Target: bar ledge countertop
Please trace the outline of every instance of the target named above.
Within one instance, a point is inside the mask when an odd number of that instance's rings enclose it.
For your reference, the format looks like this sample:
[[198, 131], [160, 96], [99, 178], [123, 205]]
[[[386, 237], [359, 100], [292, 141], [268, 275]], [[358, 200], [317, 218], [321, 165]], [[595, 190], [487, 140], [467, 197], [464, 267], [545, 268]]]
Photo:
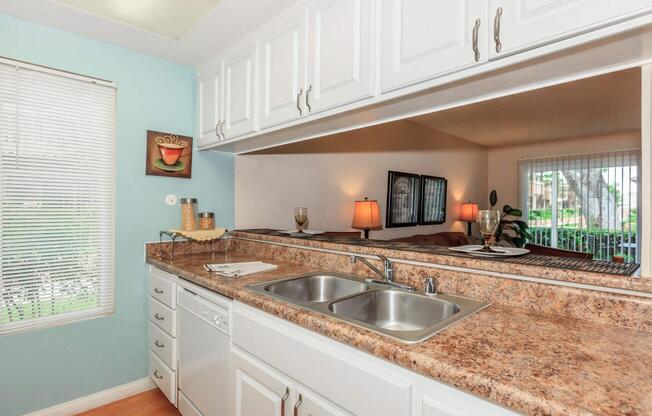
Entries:
[[[521, 308], [494, 303], [488, 308], [446, 329], [424, 342], [408, 345], [342, 321], [255, 293], [245, 286], [252, 284], [327, 269], [294, 259], [281, 259], [264, 250], [257, 250], [255, 255], [249, 250], [239, 250], [238, 244], [256, 235], [236, 232], [227, 255], [205, 253], [200, 249], [180, 249], [173, 260], [160, 257], [161, 245], [153, 243], [147, 245], [147, 263], [206, 288], [403, 367], [519, 412], [534, 415], [652, 415], [652, 332], [622, 327], [570, 317], [535, 313]], [[275, 270], [233, 279], [218, 277], [203, 270], [204, 263], [264, 260], [279, 265]], [[298, 245], [303, 243], [289, 239], [279, 240]], [[263, 239], [254, 244], [270, 244]]]

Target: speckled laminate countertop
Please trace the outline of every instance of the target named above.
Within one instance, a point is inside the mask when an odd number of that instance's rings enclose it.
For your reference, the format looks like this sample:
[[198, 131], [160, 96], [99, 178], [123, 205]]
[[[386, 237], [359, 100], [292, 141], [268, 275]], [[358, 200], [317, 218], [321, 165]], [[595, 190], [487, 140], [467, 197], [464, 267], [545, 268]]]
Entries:
[[[148, 263], [209, 289], [411, 370], [526, 414], [539, 415], [652, 415], [652, 333], [555, 316], [537, 315], [520, 309], [494, 305], [456, 324], [422, 343], [407, 345], [342, 321], [258, 294], [245, 287], [250, 284], [317, 271], [309, 266], [235, 254], [227, 255], [194, 254], [180, 256], [174, 260], [164, 260], [154, 257], [147, 257]], [[203, 270], [203, 263], [267, 260], [279, 266], [276, 270], [235, 279], [216, 277]]]

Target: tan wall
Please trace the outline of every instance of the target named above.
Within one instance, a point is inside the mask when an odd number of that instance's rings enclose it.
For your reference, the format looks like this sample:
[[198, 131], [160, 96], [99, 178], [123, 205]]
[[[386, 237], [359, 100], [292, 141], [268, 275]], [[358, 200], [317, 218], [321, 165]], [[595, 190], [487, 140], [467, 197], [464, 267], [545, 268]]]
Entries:
[[[640, 131], [598, 136], [585, 137], [522, 145], [492, 148], [488, 149], [488, 190], [496, 189], [498, 196], [498, 205], [502, 206], [506, 204], [519, 207], [519, 183], [518, 160], [525, 158], [551, 157], [567, 155], [640, 148], [641, 144]], [[482, 204], [486, 204], [486, 200], [481, 200]]]
[[309, 207], [310, 228], [330, 231], [349, 230], [352, 218], [353, 202], [366, 196], [379, 201], [384, 221], [387, 192], [387, 171], [391, 170], [447, 177], [448, 181], [447, 223], [441, 225], [385, 229], [371, 232], [372, 238], [386, 239], [416, 234], [452, 230], [465, 231], [465, 223], [458, 222], [459, 204], [464, 200], [487, 200], [487, 150], [480, 146], [406, 121], [402, 121], [288, 146], [257, 154], [238, 156], [235, 162], [235, 228], [269, 227], [286, 229], [294, 227], [293, 210], [297, 205]]

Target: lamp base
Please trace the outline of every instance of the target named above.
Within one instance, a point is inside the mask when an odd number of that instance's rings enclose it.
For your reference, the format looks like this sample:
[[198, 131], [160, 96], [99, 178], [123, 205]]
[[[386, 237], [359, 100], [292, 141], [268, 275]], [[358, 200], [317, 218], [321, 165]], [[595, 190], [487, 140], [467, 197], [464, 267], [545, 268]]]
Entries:
[[472, 236], [472, 227], [471, 229], [472, 222], [467, 222], [467, 236]]
[[363, 230], [364, 232], [364, 237], [365, 239], [369, 239], [369, 234], [370, 230], [369, 229], [365, 229]]

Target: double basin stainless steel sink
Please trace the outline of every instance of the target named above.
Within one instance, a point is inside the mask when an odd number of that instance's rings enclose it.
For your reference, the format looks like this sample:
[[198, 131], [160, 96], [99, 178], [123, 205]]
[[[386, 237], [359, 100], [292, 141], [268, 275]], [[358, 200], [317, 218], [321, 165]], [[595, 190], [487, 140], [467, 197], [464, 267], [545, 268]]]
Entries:
[[337, 273], [324, 272], [250, 285], [251, 290], [351, 323], [407, 343], [415, 343], [423, 341], [453, 324], [487, 307], [489, 303], [458, 296], [440, 294], [434, 295], [425, 295], [389, 287], [382, 284], [361, 280], [353, 276]]

